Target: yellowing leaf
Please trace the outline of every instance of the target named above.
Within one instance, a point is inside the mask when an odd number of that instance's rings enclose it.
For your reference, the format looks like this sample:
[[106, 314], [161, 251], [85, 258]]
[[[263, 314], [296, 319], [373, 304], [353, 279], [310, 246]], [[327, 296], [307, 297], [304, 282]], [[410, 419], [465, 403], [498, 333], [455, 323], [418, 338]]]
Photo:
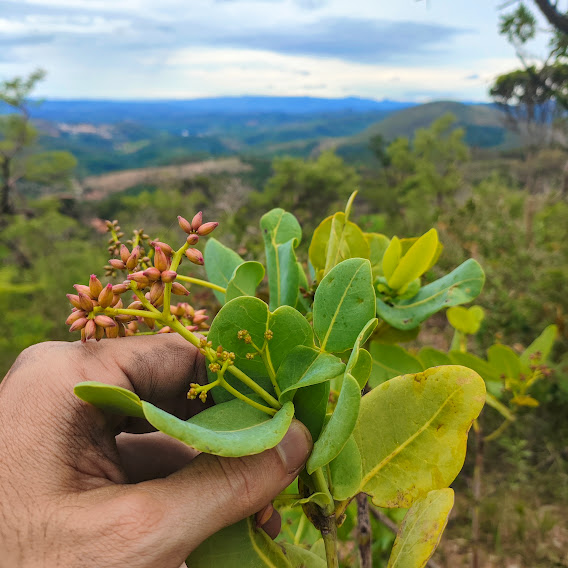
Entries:
[[535, 399], [529, 395], [516, 395], [510, 402], [511, 404], [515, 404], [519, 406], [534, 407], [539, 407], [539, 402]]
[[[399, 262], [391, 276], [386, 276], [389, 287], [395, 290], [402, 289], [411, 282], [422, 275], [428, 268], [436, 252], [438, 244], [438, 237], [436, 229], [431, 229], [417, 240]], [[388, 248], [385, 256], [388, 252]]]
[[454, 503], [454, 493], [452, 489], [447, 488], [429, 492], [424, 499], [415, 502], [406, 514], [403, 522], [398, 532], [391, 554], [387, 568], [423, 568], [431, 557], [439, 543], [450, 513]]
[[484, 318], [484, 310], [479, 306], [473, 306], [469, 308], [470, 309], [460, 306], [449, 307], [446, 313], [447, 318], [451, 326], [458, 330], [466, 334], [472, 335], [478, 332], [481, 324]]
[[383, 273], [388, 282], [396, 268], [400, 260], [401, 256], [401, 247], [400, 240], [395, 235], [391, 240], [389, 245], [384, 253], [382, 261], [382, 265]]
[[353, 436], [360, 450], [362, 461], [362, 482], [359, 490], [372, 496], [374, 504], [383, 507], [410, 507], [415, 500], [424, 497], [429, 491], [448, 487], [462, 468], [465, 457], [468, 431], [474, 419], [479, 415], [485, 400], [485, 384], [479, 375], [470, 369], [458, 366], [442, 366], [419, 373], [400, 376], [379, 385], [362, 398], [359, 417]]

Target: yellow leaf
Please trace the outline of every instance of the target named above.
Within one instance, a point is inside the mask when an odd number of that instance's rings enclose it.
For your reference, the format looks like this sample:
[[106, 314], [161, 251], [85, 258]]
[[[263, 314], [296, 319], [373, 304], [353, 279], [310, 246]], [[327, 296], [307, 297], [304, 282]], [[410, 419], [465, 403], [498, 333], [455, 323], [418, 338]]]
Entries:
[[534, 407], [539, 407], [539, 402], [535, 399], [529, 395], [516, 395], [510, 402], [519, 406]]
[[436, 253], [438, 244], [438, 237], [436, 229], [431, 229], [417, 240], [399, 262], [391, 276], [387, 276], [387, 280], [389, 287], [395, 290], [402, 289], [411, 282], [422, 275], [427, 270], [431, 263], [432, 259]]
[[398, 237], [394, 236], [384, 254], [382, 262], [383, 273], [388, 282], [396, 268], [400, 260], [401, 254], [401, 245], [400, 241]]

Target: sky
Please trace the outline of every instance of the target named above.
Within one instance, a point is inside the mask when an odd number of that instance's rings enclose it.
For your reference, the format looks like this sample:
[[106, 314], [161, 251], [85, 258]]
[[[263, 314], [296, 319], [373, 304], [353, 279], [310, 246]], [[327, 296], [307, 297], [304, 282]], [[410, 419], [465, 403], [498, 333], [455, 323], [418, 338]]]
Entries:
[[35, 93], [41, 97], [65, 99], [159, 99], [249, 95], [337, 97], [355, 96], [379, 100], [424, 101], [444, 99], [486, 102], [488, 88], [494, 76], [519, 67], [513, 48], [497, 33], [500, 0], [0, 0], [0, 80], [24, 75], [41, 66], [48, 74]]

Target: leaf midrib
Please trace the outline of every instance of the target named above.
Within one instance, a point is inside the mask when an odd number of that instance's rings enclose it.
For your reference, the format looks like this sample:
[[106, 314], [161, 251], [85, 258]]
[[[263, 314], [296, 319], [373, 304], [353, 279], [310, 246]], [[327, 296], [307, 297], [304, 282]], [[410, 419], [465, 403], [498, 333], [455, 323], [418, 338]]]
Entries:
[[458, 387], [446, 398], [437, 411], [428, 421], [403, 443], [401, 444], [387, 456], [376, 466], [370, 470], [368, 474], [362, 479], [360, 487], [363, 489], [366, 485], [379, 471], [399, 454], [419, 436], [428, 429], [428, 428], [442, 411], [455, 394], [459, 392], [460, 388]]
[[331, 320], [326, 334], [320, 348], [321, 353], [325, 351], [325, 347], [328, 341], [334, 325], [345, 299], [352, 284], [359, 271], [363, 268], [364, 264], [363, 262], [357, 269], [350, 280], [344, 291], [337, 308]]

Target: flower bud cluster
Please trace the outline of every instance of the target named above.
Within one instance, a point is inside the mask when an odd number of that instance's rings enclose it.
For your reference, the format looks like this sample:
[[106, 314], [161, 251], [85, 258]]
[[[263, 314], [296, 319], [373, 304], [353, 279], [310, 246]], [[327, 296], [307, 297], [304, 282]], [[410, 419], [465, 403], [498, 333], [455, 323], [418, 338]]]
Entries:
[[83, 342], [89, 339], [101, 340], [105, 334], [109, 338], [127, 335], [124, 324], [132, 320], [132, 316], [120, 315], [110, 317], [104, 314], [95, 312], [95, 308], [99, 307], [104, 309], [110, 307], [117, 309], [123, 308], [123, 302], [119, 296], [129, 288], [123, 284], [116, 285], [108, 284], [105, 288], [94, 273], [90, 278], [88, 285], [74, 284], [77, 294], [66, 294], [73, 307], [72, 311], [65, 323], [70, 326], [69, 332], [81, 330], [81, 338]]
[[[198, 243], [200, 236], [205, 236], [209, 234], [218, 226], [219, 222], [211, 222], [203, 223], [203, 218], [201, 210], [193, 218], [191, 222], [184, 218], [185, 217], [178, 216], [178, 222], [181, 229], [188, 234], [187, 241], [188, 245], [194, 245]], [[197, 248], [188, 248], [185, 253], [186, 257], [193, 263], [199, 265], [204, 265], [204, 260], [202, 254]]]
[[[170, 310], [172, 315], [188, 330], [192, 332], [209, 329], [209, 325], [207, 321], [209, 317], [204, 309], [195, 310], [191, 305], [185, 302], [183, 302], [176, 305], [172, 305]], [[171, 327], [165, 326], [157, 333], [173, 333], [174, 331]]]

